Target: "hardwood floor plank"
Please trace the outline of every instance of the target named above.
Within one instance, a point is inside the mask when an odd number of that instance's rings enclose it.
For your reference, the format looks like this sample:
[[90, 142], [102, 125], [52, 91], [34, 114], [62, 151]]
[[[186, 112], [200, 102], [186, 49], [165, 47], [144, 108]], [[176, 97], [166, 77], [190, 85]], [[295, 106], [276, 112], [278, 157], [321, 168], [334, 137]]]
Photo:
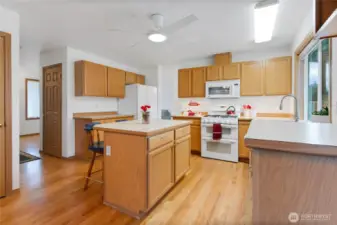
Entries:
[[[142, 220], [137, 220], [102, 204], [102, 185], [95, 183], [90, 185], [88, 191], [83, 191], [84, 177], [88, 166], [87, 162], [50, 157], [41, 153], [42, 160], [33, 161], [20, 165], [20, 179], [21, 187], [20, 191], [0, 200], [0, 225], [30, 224], [67, 225], [115, 224], [120, 225], [157, 225], [208, 224], [212, 225], [225, 224], [251, 224], [252, 215], [251, 194], [251, 185], [248, 173], [248, 165], [243, 163], [232, 163], [208, 159], [193, 155], [191, 159], [191, 170], [177, 185], [173, 190], [167, 194], [154, 210], [150, 212], [148, 216]], [[39, 150], [39, 139], [35, 137], [22, 137], [21, 142], [21, 149], [29, 148], [30, 153]], [[99, 164], [96, 169], [100, 168]]]

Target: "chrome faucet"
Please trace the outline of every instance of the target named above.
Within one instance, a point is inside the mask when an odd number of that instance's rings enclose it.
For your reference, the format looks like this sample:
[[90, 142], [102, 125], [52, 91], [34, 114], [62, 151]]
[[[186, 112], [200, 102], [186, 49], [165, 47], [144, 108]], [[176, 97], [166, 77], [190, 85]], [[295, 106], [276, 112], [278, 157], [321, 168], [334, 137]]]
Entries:
[[283, 108], [283, 100], [288, 97], [293, 97], [295, 100], [295, 113], [294, 118], [295, 122], [298, 122], [299, 120], [298, 106], [298, 102], [297, 98], [293, 95], [291, 94], [287, 94], [289, 95], [285, 95], [282, 99], [280, 103], [279, 109], [282, 110]]

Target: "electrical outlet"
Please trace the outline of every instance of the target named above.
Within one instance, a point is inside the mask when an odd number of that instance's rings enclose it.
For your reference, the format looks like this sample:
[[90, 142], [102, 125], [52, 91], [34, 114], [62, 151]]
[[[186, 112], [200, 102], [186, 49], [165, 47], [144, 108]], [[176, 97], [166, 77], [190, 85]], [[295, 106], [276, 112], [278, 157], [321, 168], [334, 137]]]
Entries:
[[106, 156], [111, 156], [111, 146], [106, 146]]

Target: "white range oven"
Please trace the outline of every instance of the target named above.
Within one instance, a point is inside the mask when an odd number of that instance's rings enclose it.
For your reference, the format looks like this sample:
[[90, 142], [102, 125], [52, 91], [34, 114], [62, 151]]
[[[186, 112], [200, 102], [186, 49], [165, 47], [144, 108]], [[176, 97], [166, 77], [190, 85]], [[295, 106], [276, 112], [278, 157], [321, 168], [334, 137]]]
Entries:
[[[227, 161], [238, 162], [239, 157], [238, 156], [238, 116], [228, 116], [213, 115], [207, 116], [202, 118], [201, 131], [201, 153], [202, 157], [212, 158]], [[213, 124], [221, 124], [221, 138], [218, 140], [213, 140]]]

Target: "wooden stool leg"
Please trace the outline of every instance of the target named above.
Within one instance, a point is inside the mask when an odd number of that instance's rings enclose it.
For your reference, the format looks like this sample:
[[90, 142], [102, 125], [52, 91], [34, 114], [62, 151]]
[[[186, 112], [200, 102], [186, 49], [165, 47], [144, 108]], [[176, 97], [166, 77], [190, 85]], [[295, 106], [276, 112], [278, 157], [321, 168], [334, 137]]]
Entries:
[[90, 163], [86, 179], [84, 187], [84, 190], [87, 190], [89, 181], [88, 177], [92, 177], [91, 176], [92, 171], [96, 156], [96, 152], [94, 152], [93, 155], [92, 159]]

